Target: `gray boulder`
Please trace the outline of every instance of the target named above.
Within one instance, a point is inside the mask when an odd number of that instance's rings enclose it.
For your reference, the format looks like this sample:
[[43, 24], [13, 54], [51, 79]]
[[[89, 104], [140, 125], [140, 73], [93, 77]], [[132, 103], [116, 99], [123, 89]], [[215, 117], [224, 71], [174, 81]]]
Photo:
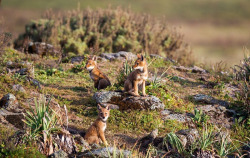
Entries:
[[103, 58], [111, 61], [116, 60], [131, 60], [129, 61], [134, 60], [138, 57], [136, 55], [130, 52], [121, 51], [117, 53], [103, 53], [99, 56]]
[[50, 155], [49, 154], [49, 158], [67, 158], [68, 156], [68, 154], [62, 150], [61, 149], [55, 152]]
[[24, 125], [24, 122], [21, 120], [24, 119], [24, 115], [21, 113], [16, 113], [10, 112], [4, 109], [0, 109], [0, 118], [2, 117], [6, 122], [7, 120], [7, 124], [11, 124], [12, 125], [16, 128], [19, 129], [23, 129]]
[[109, 158], [111, 154], [112, 155], [115, 155], [115, 157], [123, 157], [128, 158], [126, 157], [131, 157], [132, 153], [131, 151], [127, 150], [118, 149], [113, 147], [106, 147], [104, 148], [93, 150], [83, 154], [82, 156], [85, 157], [83, 156], [88, 157], [96, 157]]
[[228, 102], [221, 100], [216, 99], [210, 96], [203, 94], [197, 94], [193, 96], [194, 101], [199, 103], [212, 104], [218, 104], [222, 106], [228, 107], [229, 103], [228, 105]]
[[165, 106], [160, 99], [154, 96], [144, 96], [146, 97], [141, 96], [137, 97], [133, 96], [127, 96], [125, 95], [121, 92], [103, 91], [101, 92], [96, 92], [93, 97], [96, 101], [98, 103], [108, 103], [116, 105], [118, 105], [120, 110], [135, 109], [148, 109], [152, 110], [159, 109], [164, 109]]
[[0, 101], [0, 107], [2, 107], [7, 110], [10, 111], [20, 111], [17, 109], [19, 109], [18, 105], [19, 107], [18, 101], [17, 101], [15, 96], [13, 94], [9, 93], [5, 95], [5, 97], [4, 95]]
[[12, 86], [12, 89], [15, 91], [19, 91], [25, 93], [26, 92], [24, 88], [23, 89], [22, 85], [16, 84]]
[[82, 56], [75, 56], [77, 57], [72, 57], [70, 61], [71, 61], [72, 64], [77, 63], [77, 64], [81, 64], [82, 60], [83, 62], [84, 57]]
[[185, 72], [200, 73], [200, 74], [207, 73], [207, 71], [199, 67], [195, 66], [191, 67], [177, 66], [173, 66], [171, 67], [179, 71]]
[[184, 147], [192, 145], [196, 140], [199, 136], [198, 130], [196, 129], [182, 129], [184, 130], [177, 131], [176, 134], [178, 136], [182, 143]]
[[181, 122], [189, 122], [191, 121], [190, 117], [186, 114], [176, 113], [166, 109], [161, 111], [161, 115], [163, 120], [175, 120]]

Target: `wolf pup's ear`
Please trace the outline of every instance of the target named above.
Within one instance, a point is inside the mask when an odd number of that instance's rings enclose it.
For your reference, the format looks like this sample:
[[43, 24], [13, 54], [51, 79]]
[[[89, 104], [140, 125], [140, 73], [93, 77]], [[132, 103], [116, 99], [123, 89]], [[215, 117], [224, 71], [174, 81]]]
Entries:
[[101, 105], [99, 103], [97, 106], [98, 111], [99, 110], [101, 110]]
[[143, 55], [141, 55], [141, 61], [145, 60], [144, 59]]
[[136, 55], [138, 56], [136, 57], [141, 58], [141, 55], [139, 54]]
[[92, 60], [96, 61], [97, 59], [98, 58], [94, 55], [92, 59]]
[[107, 105], [106, 108], [108, 110], [110, 110], [110, 105]]

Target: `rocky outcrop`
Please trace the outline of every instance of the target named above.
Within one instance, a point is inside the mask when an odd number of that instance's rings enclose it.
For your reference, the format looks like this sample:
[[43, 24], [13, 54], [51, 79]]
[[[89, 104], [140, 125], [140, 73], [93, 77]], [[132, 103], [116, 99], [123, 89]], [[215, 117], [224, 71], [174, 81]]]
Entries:
[[12, 88], [14, 91], [21, 92], [25, 93], [26, 92], [22, 85], [16, 84], [12, 86]]
[[9, 111], [16, 112], [20, 112], [19, 106], [18, 102], [16, 98], [13, 94], [9, 93], [5, 95], [5, 97], [4, 95], [0, 101], [0, 107], [1, 107]]
[[12, 128], [14, 125], [14, 128], [21, 129], [25, 128], [24, 127], [24, 122], [21, 120], [24, 119], [24, 115], [22, 113], [18, 113], [10, 112], [4, 109], [0, 109], [0, 117], [2, 121], [0, 121], [0, 122], [4, 123], [4, 121], [6, 125], [10, 125], [9, 124], [13, 125]]
[[59, 53], [60, 52], [56, 50], [53, 45], [42, 42], [31, 42], [26, 46], [25, 51], [26, 53], [35, 54], [42, 55], [40, 56], [51, 55], [55, 55]]
[[74, 64], [81, 64], [84, 59], [84, 57], [82, 56], [74, 56], [76, 57], [72, 57], [70, 60], [71, 63]]
[[189, 122], [191, 121], [190, 116], [191, 115], [186, 114], [176, 113], [166, 109], [162, 111], [161, 110], [161, 115], [163, 120], [175, 120], [181, 122]]
[[78, 157], [96, 157], [109, 158], [110, 156], [111, 155], [115, 157], [123, 157], [128, 158], [126, 157], [131, 157], [132, 153], [131, 151], [127, 150], [118, 149], [113, 147], [106, 147], [104, 148], [92, 150], [86, 153], [84, 153], [80, 156]]
[[198, 130], [196, 129], [182, 129], [184, 130], [177, 131], [176, 134], [182, 143], [182, 144], [184, 147], [192, 145], [197, 139], [199, 136]]
[[148, 148], [150, 144], [152, 144], [154, 140], [158, 135], [158, 129], [153, 130], [149, 135], [148, 135], [140, 139], [138, 142], [139, 147], [143, 149], [147, 149]]
[[173, 66], [171, 67], [179, 71], [185, 72], [200, 73], [200, 74], [207, 73], [207, 71], [199, 67], [195, 66], [191, 67], [177, 66]]
[[99, 56], [107, 60], [113, 61], [114, 60], [131, 60], [129, 61], [134, 60], [138, 57], [136, 55], [130, 52], [120, 51], [121, 52], [113, 53], [103, 53]]
[[193, 96], [194, 101], [198, 103], [213, 104], [218, 104], [222, 106], [228, 107], [229, 103], [228, 105], [228, 102], [221, 100], [216, 99], [210, 96], [203, 94], [197, 94]]
[[8, 73], [17, 73], [21, 75], [28, 75], [32, 77], [34, 77], [34, 67], [32, 63], [25, 61], [20, 62], [16, 62], [8, 61], [6, 64], [6, 69]]
[[121, 92], [103, 91], [101, 92], [96, 92], [93, 97], [96, 101], [98, 103], [108, 103], [116, 105], [118, 105], [120, 110], [135, 109], [148, 109], [152, 110], [159, 109], [164, 109], [165, 106], [160, 99], [154, 96], [144, 96], [146, 97], [140, 96], [137, 97], [133, 96], [128, 96]]

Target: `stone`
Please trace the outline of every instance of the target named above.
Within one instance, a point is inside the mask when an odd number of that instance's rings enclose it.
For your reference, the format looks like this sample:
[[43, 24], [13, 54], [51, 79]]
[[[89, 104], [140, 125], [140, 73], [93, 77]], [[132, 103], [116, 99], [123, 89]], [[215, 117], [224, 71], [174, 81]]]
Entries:
[[61, 149], [57, 151], [48, 156], [50, 158], [67, 158], [68, 156], [68, 154], [62, 150]]
[[225, 101], [216, 99], [210, 96], [203, 94], [197, 94], [193, 96], [194, 101], [199, 103], [212, 104], [218, 104], [225, 107], [228, 107], [229, 103]]
[[16, 98], [13, 94], [9, 93], [5, 95], [5, 97], [4, 95], [0, 101], [0, 107], [2, 107], [7, 110], [10, 111], [17, 111], [19, 105], [17, 100], [16, 99]]
[[41, 88], [41, 86], [39, 81], [31, 77], [27, 77], [26, 80], [32, 84], [34, 86], [39, 88], [40, 90]]
[[199, 137], [199, 133], [197, 129], [183, 129], [178, 131], [177, 130], [176, 135], [179, 137], [181, 141], [185, 148], [186, 147], [192, 145], [197, 139]]
[[165, 106], [160, 99], [154, 96], [144, 96], [146, 97], [140, 96], [127, 96], [123, 94], [125, 93], [120, 92], [106, 91], [102, 91], [100, 92], [96, 92], [93, 97], [96, 101], [98, 103], [108, 103], [116, 105], [118, 105], [120, 110], [135, 109], [148, 109], [152, 110], [159, 109], [164, 109]]
[[24, 88], [23, 89], [22, 85], [16, 84], [12, 86], [12, 89], [15, 91], [19, 91], [25, 93], [26, 92]]
[[103, 58], [111, 61], [116, 60], [127, 60], [132, 61], [130, 60], [134, 60], [138, 57], [136, 55], [130, 52], [120, 51], [121, 52], [113, 53], [103, 53], [99, 56]]
[[89, 151], [89, 152], [83, 154], [82, 156], [96, 157], [109, 158], [111, 154], [112, 156], [115, 155], [115, 157], [124, 157], [126, 158], [131, 157], [132, 153], [131, 151], [127, 150], [118, 149], [113, 147], [107, 147], [99, 149]]
[[74, 140], [76, 144], [78, 144], [79, 147], [80, 145], [80, 150], [78, 147], [78, 152], [83, 152], [87, 150], [91, 149], [90, 145], [88, 144], [86, 140], [84, 140], [84, 138], [79, 134], [75, 135], [74, 136]]
[[191, 121], [190, 117], [186, 114], [175, 113], [169, 110], [165, 109], [166, 110], [162, 110], [161, 113], [162, 118], [164, 121], [167, 120], [175, 120], [181, 122], [187, 122]]
[[153, 130], [149, 135], [148, 135], [142, 138], [138, 141], [138, 144], [140, 147], [141, 148], [147, 149], [150, 144], [154, 142], [154, 140], [158, 135], [158, 129]]
[[171, 67], [179, 71], [186, 72], [198, 73], [202, 74], [207, 73], [207, 71], [199, 67], [195, 66], [191, 67], [177, 66], [173, 66]]
[[0, 109], [0, 116], [2, 117], [11, 124], [15, 127], [19, 129], [23, 129], [24, 127], [24, 122], [21, 120], [24, 119], [24, 115], [21, 113], [16, 113], [10, 112], [4, 109]]
[[76, 57], [72, 57], [70, 61], [72, 64], [78, 63], [76, 64], [81, 64], [84, 58], [83, 56], [74, 56]]
[[8, 73], [17, 73], [21, 75], [28, 75], [33, 77], [34, 75], [34, 68], [32, 63], [26, 61], [16, 62], [8, 61], [6, 64], [6, 68]]
[[77, 148], [74, 140], [73, 137], [68, 130], [64, 129], [61, 129], [61, 130], [52, 136], [53, 137], [54, 143], [53, 143], [55, 147], [54, 146], [54, 150], [57, 149], [61, 149], [68, 154], [75, 153]]
[[55, 49], [54, 49], [53, 45], [42, 42], [31, 42], [26, 46], [25, 51], [26, 53], [35, 54], [42, 55], [40, 56], [49, 55], [53, 55], [53, 56], [59, 53], [59, 51], [58, 51]]

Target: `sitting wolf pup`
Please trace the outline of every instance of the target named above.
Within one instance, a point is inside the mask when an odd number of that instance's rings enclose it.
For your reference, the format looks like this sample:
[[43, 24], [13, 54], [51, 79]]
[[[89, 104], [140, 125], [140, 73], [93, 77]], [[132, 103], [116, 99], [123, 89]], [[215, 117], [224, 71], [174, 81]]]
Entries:
[[93, 143], [99, 144], [99, 137], [105, 145], [109, 145], [108, 144], [105, 138], [104, 132], [106, 128], [106, 122], [108, 118], [110, 113], [110, 109], [108, 105], [105, 108], [98, 104], [98, 117], [94, 123], [90, 126], [85, 135], [84, 138], [89, 144], [95, 144]]
[[101, 72], [98, 68], [96, 60], [97, 60], [96, 56], [92, 56], [94, 57], [88, 59], [86, 66], [86, 68], [89, 72], [91, 78], [94, 82], [94, 87], [98, 89], [98, 90], [103, 89], [104, 89], [109, 86], [111, 85], [110, 81], [106, 75]]
[[138, 59], [136, 60], [134, 65], [133, 68], [135, 69], [134, 71], [130, 73], [125, 82], [124, 87], [124, 91], [129, 93], [130, 94], [134, 96], [139, 96], [138, 90], [138, 86], [141, 85], [142, 85], [142, 95], [145, 96], [146, 96], [145, 89], [145, 83], [148, 77], [148, 72], [146, 59], [142, 56], [144, 55], [137, 54]]

